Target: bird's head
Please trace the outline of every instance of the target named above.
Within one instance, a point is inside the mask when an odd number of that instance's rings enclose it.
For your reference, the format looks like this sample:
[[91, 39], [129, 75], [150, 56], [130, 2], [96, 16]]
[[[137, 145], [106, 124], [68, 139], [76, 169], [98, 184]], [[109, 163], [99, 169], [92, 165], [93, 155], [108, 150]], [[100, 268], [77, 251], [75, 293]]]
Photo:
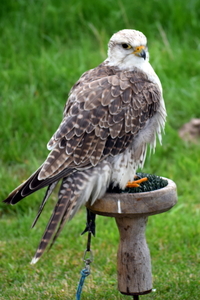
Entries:
[[108, 57], [107, 62], [108, 60], [109, 65], [117, 66], [122, 69], [129, 68], [143, 64], [149, 60], [149, 55], [147, 45], [147, 39], [144, 34], [139, 31], [135, 30], [128, 29], [124, 29], [114, 34], [111, 38], [108, 45]]

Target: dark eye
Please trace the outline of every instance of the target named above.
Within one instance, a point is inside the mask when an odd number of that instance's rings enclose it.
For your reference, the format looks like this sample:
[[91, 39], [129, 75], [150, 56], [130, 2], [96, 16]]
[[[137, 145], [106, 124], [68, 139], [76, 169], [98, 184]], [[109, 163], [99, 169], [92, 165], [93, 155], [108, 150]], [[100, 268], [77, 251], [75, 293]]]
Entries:
[[122, 46], [124, 49], [128, 49], [132, 48], [129, 44], [123, 43]]

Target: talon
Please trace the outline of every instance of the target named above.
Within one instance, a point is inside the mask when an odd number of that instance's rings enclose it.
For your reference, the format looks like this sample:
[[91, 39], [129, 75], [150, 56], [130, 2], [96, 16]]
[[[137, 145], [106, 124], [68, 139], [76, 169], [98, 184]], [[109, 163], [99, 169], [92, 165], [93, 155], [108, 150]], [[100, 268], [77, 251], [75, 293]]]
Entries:
[[147, 181], [149, 179], [146, 177], [139, 179], [131, 182], [131, 181], [128, 182], [126, 186], [126, 188], [133, 188], [140, 187], [140, 183]]

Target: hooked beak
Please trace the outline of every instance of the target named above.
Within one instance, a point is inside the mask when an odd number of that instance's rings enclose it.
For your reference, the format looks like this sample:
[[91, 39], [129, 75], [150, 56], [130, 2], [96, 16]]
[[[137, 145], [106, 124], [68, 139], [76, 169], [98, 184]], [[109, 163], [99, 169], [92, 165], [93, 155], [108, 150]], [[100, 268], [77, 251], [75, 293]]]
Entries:
[[139, 57], [141, 57], [145, 60], [146, 59], [146, 55], [145, 46], [137, 46], [139, 47], [135, 47], [133, 53], [135, 55]]

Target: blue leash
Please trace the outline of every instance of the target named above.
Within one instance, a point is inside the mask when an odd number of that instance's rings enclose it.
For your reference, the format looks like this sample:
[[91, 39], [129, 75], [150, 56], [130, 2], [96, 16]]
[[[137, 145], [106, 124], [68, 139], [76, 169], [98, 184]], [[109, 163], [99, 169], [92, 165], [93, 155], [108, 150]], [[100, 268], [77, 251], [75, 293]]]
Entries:
[[[88, 234], [87, 249], [85, 250], [84, 257], [83, 259], [85, 263], [85, 267], [81, 272], [81, 277], [78, 286], [76, 294], [76, 300], [80, 300], [81, 298], [81, 294], [85, 279], [90, 273], [90, 264], [91, 264], [93, 260], [93, 256], [92, 252], [90, 248], [91, 240], [91, 233], [89, 230]], [[86, 257], [89, 253], [89, 258], [86, 258]]]
[[85, 279], [90, 273], [90, 271], [87, 267], [83, 269], [82, 269], [81, 273], [81, 277], [79, 283], [76, 294], [76, 300], [80, 300], [81, 298], [81, 294]]

